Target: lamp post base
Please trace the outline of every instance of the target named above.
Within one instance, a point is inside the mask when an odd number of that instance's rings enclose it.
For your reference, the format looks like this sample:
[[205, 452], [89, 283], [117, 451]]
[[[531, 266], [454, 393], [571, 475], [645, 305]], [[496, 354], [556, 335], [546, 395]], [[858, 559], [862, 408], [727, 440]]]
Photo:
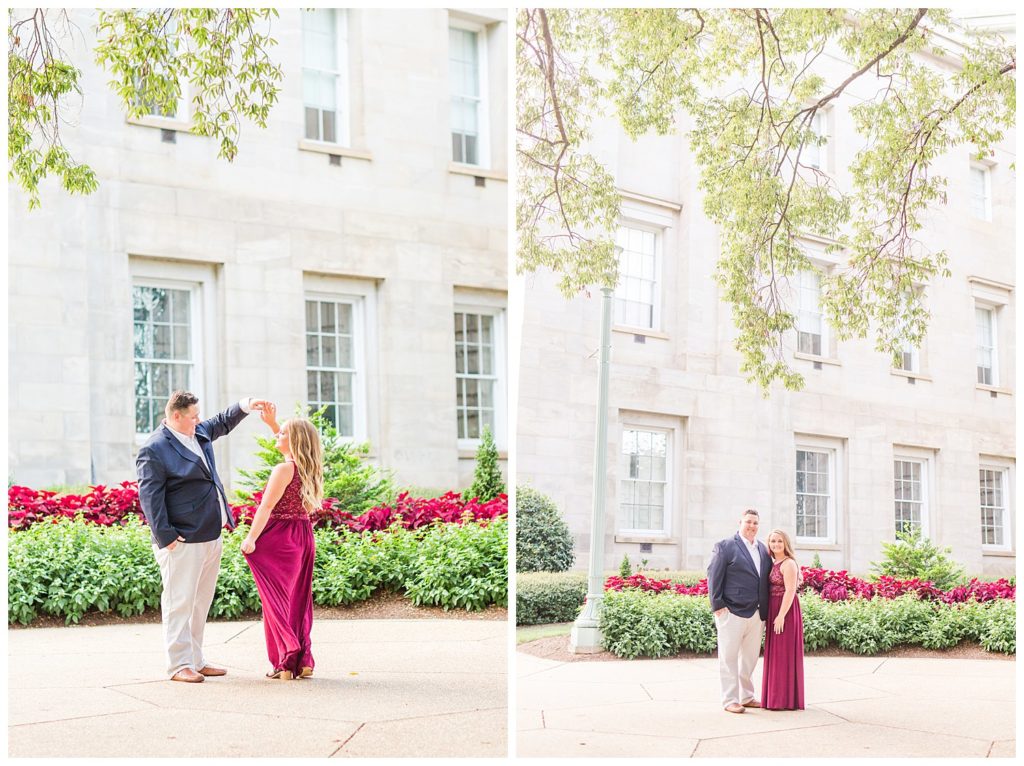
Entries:
[[598, 615], [602, 599], [600, 596], [588, 595], [583, 610], [574, 622], [570, 636], [570, 651], [577, 654], [591, 654], [603, 651], [603, 638], [599, 626]]

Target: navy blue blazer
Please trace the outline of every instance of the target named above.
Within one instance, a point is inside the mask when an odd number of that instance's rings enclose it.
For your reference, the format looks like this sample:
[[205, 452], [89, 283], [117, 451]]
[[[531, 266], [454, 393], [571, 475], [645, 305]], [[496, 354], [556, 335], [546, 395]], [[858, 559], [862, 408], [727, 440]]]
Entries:
[[181, 536], [188, 543], [208, 542], [216, 539], [221, 535], [222, 519], [218, 495], [223, 499], [230, 529], [235, 526], [225, 492], [216, 470], [212, 441], [227, 434], [237, 426], [247, 415], [237, 402], [224, 411], [198, 424], [195, 434], [209, 467], [205, 466], [200, 457], [185, 447], [164, 424], [153, 433], [139, 451], [136, 463], [141, 507], [151, 530], [153, 541], [162, 549]]
[[712, 612], [727, 607], [730, 612], [742, 617], [749, 617], [758, 611], [762, 620], [767, 620], [769, 597], [769, 578], [772, 562], [769, 552], [762, 542], [757, 543], [761, 559], [760, 576], [744, 543], [738, 533], [715, 544], [707, 572], [708, 589]]

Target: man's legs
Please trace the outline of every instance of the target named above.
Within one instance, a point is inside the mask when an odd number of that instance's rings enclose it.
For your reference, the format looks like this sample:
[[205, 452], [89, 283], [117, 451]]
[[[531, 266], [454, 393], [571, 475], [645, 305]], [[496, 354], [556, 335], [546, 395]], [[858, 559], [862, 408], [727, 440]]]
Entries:
[[739, 675], [740, 697], [741, 704], [755, 699], [752, 677], [759, 655], [764, 626], [764, 622], [760, 619], [759, 613], [755, 612], [750, 618], [742, 618], [744, 623], [742, 638], [739, 649]]
[[222, 552], [222, 538], [218, 537], [215, 541], [193, 544], [200, 552], [200, 566], [198, 570], [194, 602], [190, 617], [190, 653], [194, 669], [198, 671], [206, 666], [202, 648], [205, 625], [214, 596], [219, 572]]
[[202, 554], [195, 545], [179, 542], [173, 550], [154, 547], [154, 554], [161, 572], [162, 586], [161, 601], [162, 623], [168, 666], [168, 676], [172, 677], [183, 668], [198, 670], [193, 664], [193, 658], [190, 622], [194, 607], [197, 582], [202, 563]]
[[727, 707], [731, 704], [740, 704], [739, 675], [740, 677], [739, 656], [745, 620], [728, 611], [714, 618], [718, 634], [718, 653], [723, 707]]

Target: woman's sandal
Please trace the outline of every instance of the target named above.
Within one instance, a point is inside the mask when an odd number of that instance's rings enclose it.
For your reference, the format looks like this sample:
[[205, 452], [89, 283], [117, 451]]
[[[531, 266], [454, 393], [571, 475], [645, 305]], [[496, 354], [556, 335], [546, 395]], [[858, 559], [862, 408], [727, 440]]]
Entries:
[[267, 672], [266, 676], [268, 679], [291, 680], [293, 679], [293, 674], [290, 670], [282, 669]]
[[312, 677], [313, 673], [313, 667], [304, 666], [300, 668], [299, 678], [308, 678]]

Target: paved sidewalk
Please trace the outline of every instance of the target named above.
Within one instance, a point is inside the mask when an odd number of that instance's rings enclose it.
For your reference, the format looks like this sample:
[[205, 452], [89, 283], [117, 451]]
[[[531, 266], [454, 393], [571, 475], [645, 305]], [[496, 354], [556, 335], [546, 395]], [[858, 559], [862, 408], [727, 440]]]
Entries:
[[270, 681], [261, 622], [211, 622], [207, 627], [205, 647], [209, 663], [228, 668], [229, 674], [197, 685], [166, 681], [160, 624], [9, 630], [9, 756], [336, 756], [505, 756], [507, 749], [507, 630], [505, 621], [437, 620], [321, 620], [314, 623], [315, 678], [288, 682]]
[[[702, 659], [559, 662], [517, 652], [517, 756], [662, 756], [802, 756], [1015, 756], [1015, 662], [992, 660], [835, 657], [810, 657], [805, 660], [806, 710], [790, 712], [751, 710], [739, 716], [721, 711], [717, 659]], [[753, 677], [760, 694], [760, 661]]]

